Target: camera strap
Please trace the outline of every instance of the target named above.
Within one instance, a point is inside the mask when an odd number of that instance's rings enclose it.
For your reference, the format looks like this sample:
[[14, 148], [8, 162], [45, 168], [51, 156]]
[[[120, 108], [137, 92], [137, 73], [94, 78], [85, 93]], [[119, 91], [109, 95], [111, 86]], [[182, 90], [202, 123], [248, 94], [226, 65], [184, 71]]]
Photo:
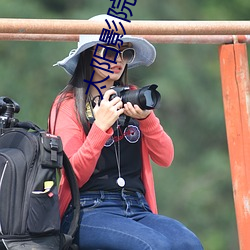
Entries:
[[[118, 173], [118, 177], [116, 181], [117, 185], [120, 187], [124, 187], [126, 183], [124, 179], [123, 177], [122, 179], [121, 172], [121, 168], [120, 161], [121, 157], [120, 156], [121, 152], [120, 147], [120, 140], [118, 139], [117, 142], [117, 146], [115, 141], [114, 140], [114, 145], [116, 161], [117, 165]], [[120, 138], [119, 137], [119, 126], [120, 126], [118, 122], [118, 121], [113, 125], [116, 125], [116, 130], [115, 130], [117, 133], [117, 138]]]

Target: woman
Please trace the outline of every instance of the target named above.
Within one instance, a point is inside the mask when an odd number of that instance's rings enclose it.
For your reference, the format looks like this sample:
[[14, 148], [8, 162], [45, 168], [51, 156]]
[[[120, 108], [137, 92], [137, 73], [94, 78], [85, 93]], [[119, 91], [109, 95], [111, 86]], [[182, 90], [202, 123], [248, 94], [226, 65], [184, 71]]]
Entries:
[[[178, 221], [157, 214], [157, 210], [152, 171], [150, 163], [150, 157], [156, 164], [167, 167], [171, 164], [174, 154], [172, 140], [164, 131], [158, 119], [152, 110], [143, 110], [138, 105], [128, 102], [123, 104], [122, 99], [117, 96], [113, 86], [128, 86], [127, 79], [128, 68], [144, 65], [149, 66], [155, 60], [155, 47], [144, 39], [128, 36], [123, 36], [120, 46], [112, 46], [108, 45], [100, 46], [99, 35], [81, 35], [77, 49], [71, 52], [69, 56], [56, 64], [65, 69], [72, 77], [65, 89], [59, 94], [54, 103], [51, 111], [49, 128], [51, 132], [61, 136], [65, 151], [71, 162], [76, 175], [80, 191], [81, 214], [80, 225], [75, 241], [81, 249], [116, 249], [137, 250], [141, 249], [154, 250], [169, 249], [174, 250], [198, 250], [203, 249], [200, 242], [194, 234]], [[62, 172], [59, 193], [63, 230], [67, 231], [72, 218], [69, 186]], [[91, 19], [101, 21], [111, 18], [105, 15], [101, 15]], [[110, 64], [105, 64], [108, 58]]]

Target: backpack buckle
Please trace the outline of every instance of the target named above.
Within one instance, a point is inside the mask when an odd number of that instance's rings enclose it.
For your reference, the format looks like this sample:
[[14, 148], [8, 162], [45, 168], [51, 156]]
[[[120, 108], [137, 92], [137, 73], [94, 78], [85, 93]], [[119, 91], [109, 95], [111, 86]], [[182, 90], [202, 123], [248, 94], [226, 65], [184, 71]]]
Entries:
[[58, 150], [58, 142], [57, 138], [52, 138], [54, 137], [50, 138], [50, 144], [51, 150], [59, 151]]

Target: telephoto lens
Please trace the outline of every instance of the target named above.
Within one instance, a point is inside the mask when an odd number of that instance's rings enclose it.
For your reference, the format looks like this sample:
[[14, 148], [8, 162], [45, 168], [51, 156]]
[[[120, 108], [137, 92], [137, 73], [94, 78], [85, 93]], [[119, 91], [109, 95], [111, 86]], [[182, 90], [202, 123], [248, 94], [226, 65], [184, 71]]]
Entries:
[[161, 97], [160, 93], [156, 90], [158, 86], [159, 85], [153, 84], [140, 88], [135, 90], [131, 90], [128, 86], [123, 87], [119, 86], [111, 87], [116, 91], [116, 95], [111, 95], [110, 100], [111, 100], [116, 96], [117, 96], [121, 97], [123, 104], [129, 102], [133, 105], [137, 105], [143, 110], [147, 110], [154, 109], [159, 107]]

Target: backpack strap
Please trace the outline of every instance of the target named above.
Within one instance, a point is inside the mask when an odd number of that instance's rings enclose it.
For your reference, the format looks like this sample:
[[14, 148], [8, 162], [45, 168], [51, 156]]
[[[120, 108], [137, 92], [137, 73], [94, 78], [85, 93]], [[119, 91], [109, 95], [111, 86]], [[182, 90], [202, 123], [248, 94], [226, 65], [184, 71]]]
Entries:
[[80, 195], [78, 186], [76, 178], [73, 169], [69, 160], [67, 156], [63, 150], [63, 164], [64, 168], [69, 184], [71, 191], [72, 199], [71, 204], [72, 202], [73, 212], [73, 216], [70, 227], [67, 234], [62, 234], [60, 235], [61, 239], [60, 242], [60, 250], [77, 250], [79, 249], [77, 245], [72, 243], [74, 242], [73, 241], [74, 237], [79, 225], [80, 209]]
[[69, 229], [68, 234], [74, 237], [79, 225], [80, 209], [80, 194], [76, 178], [71, 164], [67, 156], [63, 150], [63, 164], [66, 175], [70, 186], [72, 198], [73, 213], [73, 217], [70, 228]]
[[22, 128], [28, 130], [32, 129], [33, 130], [38, 132], [45, 131], [43, 130], [38, 126], [32, 122], [27, 121], [25, 122], [17, 122], [14, 127], [18, 128]]

